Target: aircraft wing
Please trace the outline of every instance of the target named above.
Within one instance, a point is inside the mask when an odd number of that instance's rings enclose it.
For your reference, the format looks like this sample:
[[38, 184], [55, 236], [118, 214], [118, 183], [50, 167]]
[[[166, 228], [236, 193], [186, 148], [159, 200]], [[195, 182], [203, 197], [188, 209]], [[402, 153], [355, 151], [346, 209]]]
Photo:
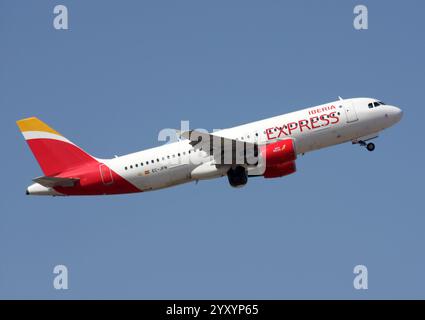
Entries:
[[258, 157], [258, 144], [255, 143], [232, 139], [223, 137], [206, 132], [199, 131], [195, 130], [185, 131], [184, 132], [177, 130], [177, 134], [182, 137], [186, 139], [190, 140], [190, 144], [196, 149], [200, 149], [216, 157], [223, 159], [224, 154], [233, 155], [233, 157]]
[[70, 187], [74, 186], [79, 179], [77, 178], [69, 178], [55, 177], [44, 176], [33, 179], [33, 181], [48, 188], [55, 187]]

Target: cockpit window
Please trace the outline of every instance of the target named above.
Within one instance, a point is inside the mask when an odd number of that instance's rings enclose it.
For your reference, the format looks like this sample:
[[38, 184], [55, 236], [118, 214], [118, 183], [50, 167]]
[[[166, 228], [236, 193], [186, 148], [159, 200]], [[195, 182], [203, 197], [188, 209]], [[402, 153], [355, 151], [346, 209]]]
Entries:
[[368, 106], [370, 109], [374, 107], [377, 107], [381, 105], [385, 105], [385, 103], [381, 101], [374, 101], [376, 102], [369, 103]]

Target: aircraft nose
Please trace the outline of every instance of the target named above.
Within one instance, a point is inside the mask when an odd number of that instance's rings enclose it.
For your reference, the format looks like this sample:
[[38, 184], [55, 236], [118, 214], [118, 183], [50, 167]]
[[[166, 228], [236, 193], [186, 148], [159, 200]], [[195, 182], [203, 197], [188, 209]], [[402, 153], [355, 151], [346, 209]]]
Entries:
[[393, 115], [394, 113], [394, 117], [396, 121], [396, 122], [400, 121], [403, 116], [403, 111], [399, 108], [394, 106], [393, 109], [394, 107]]
[[396, 123], [400, 121], [403, 115], [403, 111], [399, 108], [395, 106], [388, 106], [387, 113], [390, 119], [394, 121], [394, 123]]

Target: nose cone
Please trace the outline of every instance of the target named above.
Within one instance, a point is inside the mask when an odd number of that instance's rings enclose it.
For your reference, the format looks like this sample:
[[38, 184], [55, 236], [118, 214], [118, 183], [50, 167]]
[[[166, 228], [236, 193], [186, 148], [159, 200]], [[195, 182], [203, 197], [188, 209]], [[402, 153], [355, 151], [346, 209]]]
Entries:
[[400, 121], [403, 115], [403, 111], [399, 108], [395, 106], [388, 106], [387, 113], [388, 117], [390, 118], [392, 123], [394, 124]]

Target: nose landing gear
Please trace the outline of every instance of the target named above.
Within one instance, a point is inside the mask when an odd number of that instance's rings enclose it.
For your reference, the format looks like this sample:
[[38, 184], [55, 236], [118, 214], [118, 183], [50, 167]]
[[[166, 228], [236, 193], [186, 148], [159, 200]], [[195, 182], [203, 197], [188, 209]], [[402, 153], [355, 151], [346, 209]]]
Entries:
[[374, 151], [375, 149], [375, 144], [373, 143], [369, 143], [366, 145], [366, 149], [369, 151]]
[[358, 142], [361, 146], [366, 147], [367, 150], [371, 152], [375, 150], [375, 144], [371, 142], [367, 143], [363, 141], [360, 141]]

